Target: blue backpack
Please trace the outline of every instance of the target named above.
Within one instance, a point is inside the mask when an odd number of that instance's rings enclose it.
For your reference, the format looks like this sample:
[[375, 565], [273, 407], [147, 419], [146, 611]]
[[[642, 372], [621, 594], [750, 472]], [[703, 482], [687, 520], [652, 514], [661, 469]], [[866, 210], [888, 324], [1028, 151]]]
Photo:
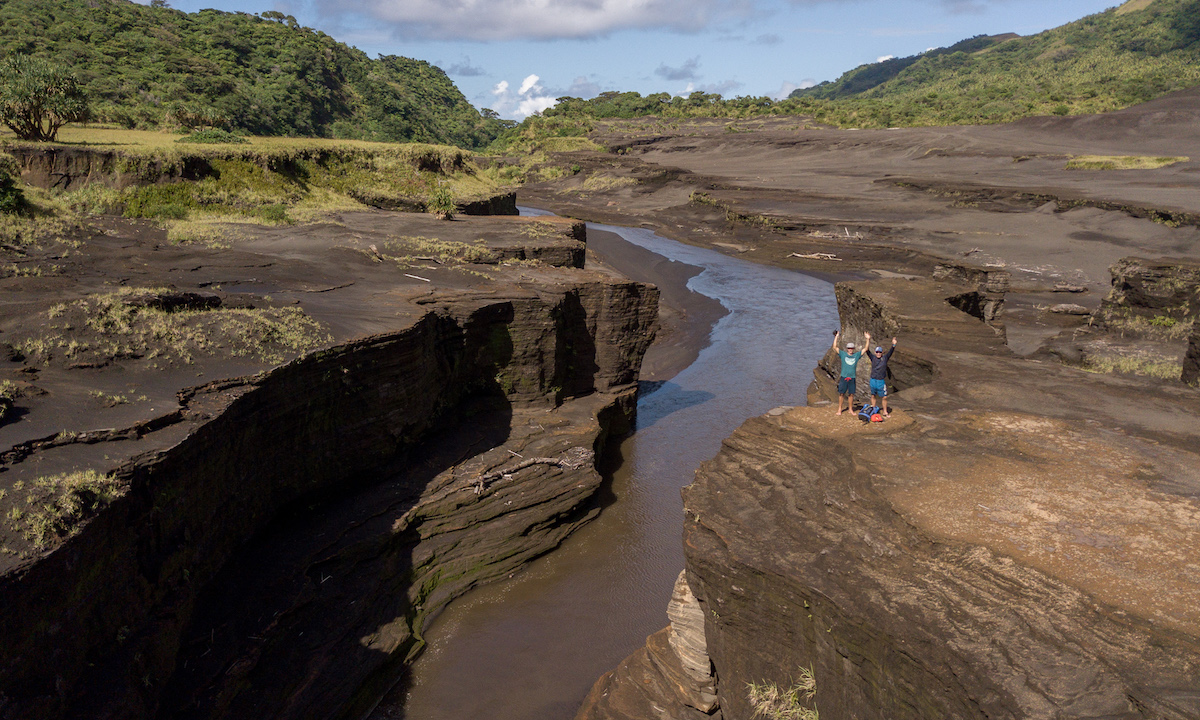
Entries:
[[858, 418], [864, 422], [870, 422], [873, 416], [881, 413], [881, 408], [872, 405], [868, 405], [861, 408], [858, 414]]

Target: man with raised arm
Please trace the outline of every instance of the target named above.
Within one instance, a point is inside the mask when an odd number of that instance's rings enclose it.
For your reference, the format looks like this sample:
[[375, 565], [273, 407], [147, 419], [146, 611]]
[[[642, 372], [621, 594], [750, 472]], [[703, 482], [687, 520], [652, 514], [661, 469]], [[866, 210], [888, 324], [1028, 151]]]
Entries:
[[[870, 380], [870, 391], [872, 405], [880, 407], [883, 416], [888, 417], [886, 381], [888, 362], [895, 350], [897, 343], [897, 338], [893, 337], [890, 349], [885, 354], [881, 345], [876, 347], [871, 362], [872, 366]], [[869, 333], [867, 339], [868, 347], [870, 339]]]
[[[847, 404], [847, 409], [853, 412], [853, 400], [856, 390], [857, 363], [863, 353], [855, 350], [855, 343], [851, 341], [846, 343], [845, 350], [839, 350], [838, 345], [840, 337], [840, 330], [834, 332], [832, 350], [838, 354], [841, 362], [837, 389], [839, 397], [837, 415], [843, 414], [843, 399]], [[868, 343], [870, 337], [868, 333], [865, 338]]]

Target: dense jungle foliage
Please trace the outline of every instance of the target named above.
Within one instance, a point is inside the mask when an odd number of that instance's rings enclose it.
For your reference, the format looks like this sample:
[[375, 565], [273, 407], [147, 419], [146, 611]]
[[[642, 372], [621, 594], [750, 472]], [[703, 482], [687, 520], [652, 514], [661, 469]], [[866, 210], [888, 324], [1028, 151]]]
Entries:
[[[980, 36], [920, 55], [861, 66], [834, 81], [796, 92], [780, 102], [766, 97], [723, 98], [719, 95], [696, 92], [685, 97], [609, 92], [589, 100], [566, 97], [543, 116], [580, 121], [605, 118], [662, 117], [722, 117], [739, 118], [768, 115], [810, 115], [820, 122], [846, 127], [866, 127], [998, 123], [1036, 115], [1096, 113], [1121, 108], [1200, 84], [1200, 0], [1131, 0], [1123, 5], [1033, 36]], [[553, 134], [569, 132], [559, 122]], [[506, 132], [501, 144], [521, 131]]]
[[445, 143], [472, 148], [484, 146], [508, 125], [489, 111], [476, 111], [441, 69], [422, 61], [390, 55], [373, 59], [321, 32], [299, 25], [294, 18], [272, 11], [259, 16], [210, 10], [184, 14], [157, 1], [146, 7], [126, 0], [0, 0], [0, 57], [31, 55], [72, 70], [91, 100], [92, 119], [138, 129], [216, 127], [259, 135], [311, 136], [371, 140]]

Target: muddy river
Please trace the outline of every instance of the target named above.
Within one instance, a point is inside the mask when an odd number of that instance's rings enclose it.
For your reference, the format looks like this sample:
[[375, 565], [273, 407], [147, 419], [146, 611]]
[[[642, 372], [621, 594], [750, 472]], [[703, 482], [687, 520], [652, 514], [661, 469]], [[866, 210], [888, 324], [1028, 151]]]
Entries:
[[[686, 283], [694, 292], [717, 300], [729, 311], [711, 329], [710, 342], [693, 363], [666, 382], [644, 384], [635, 432], [604, 460], [608, 485], [599, 517], [569, 538], [562, 547], [506, 580], [477, 590], [452, 603], [427, 632], [428, 647], [371, 717], [417, 720], [463, 720], [467, 718], [569, 720], [597, 678], [643, 644], [647, 635], [667, 625], [665, 610], [676, 577], [683, 566], [681, 488], [692, 481], [696, 466], [715, 455], [723, 439], [745, 420], [781, 405], [803, 405], [805, 390], [838, 322], [832, 284], [815, 278], [671, 241], [644, 229], [589, 225], [589, 237], [604, 230], [607, 244], [627, 242], [674, 261], [704, 269]], [[602, 255], [601, 260], [620, 271], [622, 263], [636, 262], [644, 275], [646, 263], [619, 252]]]

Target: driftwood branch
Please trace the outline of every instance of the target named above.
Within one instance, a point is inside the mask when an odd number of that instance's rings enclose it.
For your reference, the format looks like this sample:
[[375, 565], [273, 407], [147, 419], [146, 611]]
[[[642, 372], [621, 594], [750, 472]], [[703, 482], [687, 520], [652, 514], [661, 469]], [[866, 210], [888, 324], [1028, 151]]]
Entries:
[[539, 457], [526, 458], [514, 464], [489, 473], [484, 474], [475, 479], [472, 488], [476, 494], [481, 494], [489, 484], [502, 479], [508, 480], [517, 472], [535, 465], [550, 465], [568, 469], [577, 469], [593, 463], [595, 453], [589, 449], [577, 446], [570, 449], [559, 458]]

